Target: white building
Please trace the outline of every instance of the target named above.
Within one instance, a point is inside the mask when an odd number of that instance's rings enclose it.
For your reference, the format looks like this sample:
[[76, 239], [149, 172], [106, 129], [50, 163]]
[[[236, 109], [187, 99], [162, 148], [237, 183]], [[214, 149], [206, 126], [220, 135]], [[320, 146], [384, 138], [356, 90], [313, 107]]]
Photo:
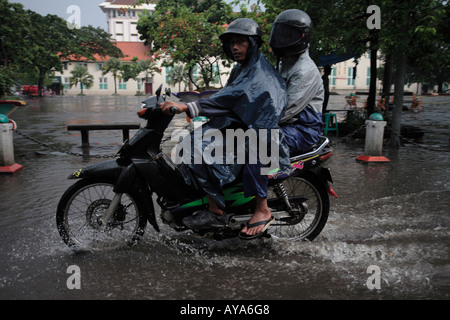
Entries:
[[[139, 19], [139, 15], [145, 10], [153, 11], [155, 8], [155, 4], [145, 4], [133, 7], [135, 0], [111, 0], [102, 2], [99, 6], [106, 16], [108, 31], [111, 35], [111, 40], [116, 42], [117, 47], [124, 53], [125, 57], [121, 59], [123, 63], [130, 62], [134, 57], [138, 57], [138, 60], [150, 59], [150, 48], [143, 43], [139, 38], [139, 34], [137, 30], [137, 23]], [[84, 88], [83, 91], [86, 94], [109, 95], [114, 94], [115, 90], [114, 85], [114, 79], [111, 73], [103, 75], [102, 70], [103, 65], [109, 58], [96, 57], [96, 61], [89, 61], [86, 59], [63, 61], [63, 72], [55, 74], [56, 78], [60, 80], [64, 87], [63, 92], [66, 95], [75, 95], [79, 94], [81, 90], [80, 85], [69, 87], [71, 72], [76, 65], [82, 65], [87, 67], [89, 73], [94, 76], [94, 84], [90, 89]], [[153, 94], [157, 87], [162, 84], [166, 87], [171, 87], [172, 91], [177, 92], [179, 87], [178, 85], [172, 87], [168, 85], [169, 80], [168, 73], [170, 68], [161, 67], [159, 61], [158, 66], [161, 72], [154, 75], [153, 78], [146, 77], [145, 73], [141, 73], [136, 81], [132, 80], [125, 82], [119, 78], [117, 80], [117, 93], [121, 95], [134, 95], [138, 93], [149, 95]], [[220, 81], [218, 81], [216, 86], [220, 87]], [[226, 79], [222, 79], [222, 83], [225, 83]], [[184, 85], [181, 85], [181, 89], [184, 90]]]
[[[351, 59], [332, 65], [330, 77], [329, 79], [330, 91], [341, 94], [348, 94], [358, 92], [368, 92], [370, 85], [371, 68], [370, 63], [370, 54], [366, 53], [355, 63], [354, 59]], [[415, 83], [405, 85], [404, 91], [410, 91], [417, 94], [419, 84]], [[381, 92], [383, 87], [381, 80], [378, 80], [376, 84], [377, 92]], [[383, 63], [379, 58], [377, 62], [377, 67], [383, 66]]]
[[118, 42], [140, 42], [139, 38], [139, 34], [137, 30], [137, 22], [139, 18], [139, 14], [144, 10], [154, 11], [156, 4], [143, 4], [137, 7], [133, 7], [135, 0], [110, 0], [104, 2], [99, 5], [102, 10], [106, 15], [108, 31], [112, 36], [112, 39]]

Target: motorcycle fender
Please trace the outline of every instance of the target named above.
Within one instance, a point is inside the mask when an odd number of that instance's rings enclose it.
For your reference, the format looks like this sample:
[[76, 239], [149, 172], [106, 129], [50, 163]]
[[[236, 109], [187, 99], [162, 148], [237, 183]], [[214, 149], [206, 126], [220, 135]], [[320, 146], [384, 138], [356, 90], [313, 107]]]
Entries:
[[321, 176], [323, 180], [328, 181], [332, 183], [333, 183], [333, 178], [332, 180], [331, 172], [329, 168], [321, 168], [320, 176]]
[[144, 209], [146, 213], [148, 222], [150, 223], [157, 232], [161, 232], [160, 231], [156, 218], [156, 216], [154, 206], [152, 199], [152, 193], [149, 188], [142, 183], [138, 185], [138, 190], [142, 198], [145, 209]]
[[319, 178], [322, 181], [326, 188], [328, 194], [336, 198], [338, 198], [338, 196], [331, 185], [327, 182], [329, 182], [333, 183], [333, 179], [332, 179], [330, 170], [328, 168], [316, 167], [313, 171]]
[[136, 168], [133, 163], [131, 163], [123, 170], [122, 171], [115, 184], [113, 191], [116, 193], [127, 193], [134, 184], [135, 183], [136, 175]]
[[69, 175], [68, 179], [96, 178], [101, 177], [106, 177], [111, 178], [115, 180], [119, 177], [122, 172], [124, 167], [117, 164], [116, 160], [109, 160], [111, 161], [106, 161], [91, 165], [87, 167], [77, 170], [70, 175]]

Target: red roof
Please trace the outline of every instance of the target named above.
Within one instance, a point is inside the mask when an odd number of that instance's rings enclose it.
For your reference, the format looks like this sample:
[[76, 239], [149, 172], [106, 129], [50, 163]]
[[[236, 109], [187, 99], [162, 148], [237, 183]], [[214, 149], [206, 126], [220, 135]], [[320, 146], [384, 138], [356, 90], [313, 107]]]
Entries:
[[[131, 61], [134, 57], [138, 57], [138, 60], [144, 60], [150, 58], [150, 50], [149, 46], [147, 46], [142, 42], [115, 42], [116, 46], [123, 51], [124, 57], [120, 59], [123, 61]], [[107, 61], [111, 58], [109, 56], [105, 57], [101, 57], [95, 54], [96, 61]], [[89, 60], [83, 57], [78, 59], [69, 57], [68, 61], [69, 60], [78, 61], [87, 61]]]
[[150, 47], [145, 45], [143, 42], [117, 42], [116, 44], [119, 49], [121, 49], [125, 56], [122, 60], [123, 61], [131, 61], [134, 57], [138, 57], [139, 60], [143, 60], [151, 58], [150, 57]]

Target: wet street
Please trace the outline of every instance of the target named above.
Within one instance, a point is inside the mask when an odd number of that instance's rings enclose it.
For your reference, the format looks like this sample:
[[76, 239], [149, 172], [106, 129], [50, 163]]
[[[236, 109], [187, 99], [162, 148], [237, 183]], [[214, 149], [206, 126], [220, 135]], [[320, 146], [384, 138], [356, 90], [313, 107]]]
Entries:
[[[66, 247], [56, 230], [55, 213], [59, 198], [74, 181], [66, 178], [75, 170], [104, 159], [117, 151], [122, 141], [122, 131], [91, 131], [89, 155], [83, 155], [80, 132], [67, 130], [67, 125], [79, 123], [144, 122], [135, 115], [143, 98], [134, 96], [72, 97], [67, 96], [27, 100], [28, 104], [11, 115], [21, 133], [41, 142], [40, 144], [18, 133], [14, 134], [15, 161], [25, 168], [16, 174], [0, 176], [0, 299], [231, 299], [235, 300], [272, 299], [450, 299], [450, 215], [449, 123], [450, 97], [423, 97], [425, 111], [420, 113], [403, 112], [402, 123], [421, 127], [426, 133], [417, 144], [409, 143], [399, 149], [391, 149], [385, 144], [382, 152], [391, 162], [380, 164], [364, 164], [354, 160], [364, 152], [364, 141], [343, 140], [330, 133], [335, 153], [325, 164], [331, 170], [338, 199], [332, 198], [329, 221], [319, 237], [312, 242], [292, 242], [270, 239], [245, 242], [237, 239], [222, 242], [188, 237], [188, 233], [178, 233], [160, 224], [162, 232], [158, 233], [148, 226], [143, 241], [135, 247], [122, 247], [76, 255]], [[69, 289], [67, 283], [71, 274], [69, 266], [78, 266], [80, 273], [80, 289]], [[331, 103], [344, 106], [344, 96], [331, 96]], [[185, 125], [184, 117], [178, 115], [177, 126]], [[378, 277], [380, 283], [373, 282], [374, 276]]]

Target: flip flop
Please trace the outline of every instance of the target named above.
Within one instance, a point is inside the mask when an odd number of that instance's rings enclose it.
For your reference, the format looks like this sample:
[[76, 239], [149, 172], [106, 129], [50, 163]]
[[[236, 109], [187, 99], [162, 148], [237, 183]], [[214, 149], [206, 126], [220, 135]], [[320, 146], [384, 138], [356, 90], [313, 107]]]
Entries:
[[239, 235], [240, 238], [246, 240], [250, 240], [255, 239], [261, 237], [268, 228], [275, 220], [273, 216], [269, 219], [270, 220], [256, 222], [251, 224], [247, 222], [246, 225], [247, 229], [250, 229], [261, 225], [265, 225], [263, 229], [258, 234], [252, 235], [248, 235], [245, 233], [240, 232]]

